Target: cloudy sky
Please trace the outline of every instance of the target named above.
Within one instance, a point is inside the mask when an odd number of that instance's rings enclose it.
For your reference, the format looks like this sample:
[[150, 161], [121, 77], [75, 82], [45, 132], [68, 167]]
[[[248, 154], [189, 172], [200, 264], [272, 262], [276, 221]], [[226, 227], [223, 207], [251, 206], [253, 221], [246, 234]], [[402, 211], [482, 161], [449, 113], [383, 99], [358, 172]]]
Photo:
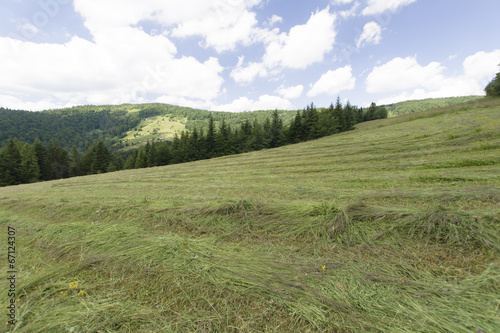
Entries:
[[373, 101], [382, 104], [412, 99], [482, 94], [485, 86], [500, 69], [500, 41], [496, 24], [500, 10], [499, 0], [181, 0], [2, 0], [0, 4], [0, 106], [18, 109], [38, 110], [78, 105], [160, 102], [211, 110], [234, 111], [266, 109], [299, 109], [312, 102], [319, 106], [327, 106], [338, 97], [363, 107]]

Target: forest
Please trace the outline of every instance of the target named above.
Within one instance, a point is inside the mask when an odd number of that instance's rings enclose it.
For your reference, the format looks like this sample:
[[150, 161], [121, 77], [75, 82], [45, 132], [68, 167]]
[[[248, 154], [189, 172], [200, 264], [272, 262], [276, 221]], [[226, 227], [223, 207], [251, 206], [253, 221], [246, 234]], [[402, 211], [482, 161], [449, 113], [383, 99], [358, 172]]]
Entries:
[[[238, 126], [228, 124], [224, 118], [217, 126], [213, 116], [209, 117], [204, 128], [194, 126], [192, 131], [182, 131], [180, 136], [175, 136], [172, 142], [162, 141], [149, 141], [138, 149], [131, 150], [127, 155], [123, 156], [113, 151], [102, 137], [91, 141], [85, 140], [84, 152], [74, 142], [69, 150], [62, 146], [57, 138], [51, 138], [46, 145], [37, 137], [32, 143], [23, 141], [24, 136], [9, 139], [0, 152], [0, 186], [5, 186], [116, 171], [124, 169], [135, 169], [187, 162], [271, 148], [317, 139], [321, 137], [352, 130], [357, 123], [376, 119], [387, 118], [388, 110], [373, 103], [365, 110], [347, 103], [344, 107], [338, 97], [336, 104], [331, 104], [329, 108], [319, 109], [312, 104], [296, 112], [289, 125], [285, 125], [280, 113], [276, 110], [268, 117], [261, 121], [256, 118], [251, 121], [247, 118]], [[134, 118], [120, 118], [120, 113], [110, 111], [105, 115], [117, 118], [117, 123], [103, 128], [92, 122], [92, 117], [86, 118], [90, 131], [110, 132], [118, 126], [127, 126], [127, 122]], [[155, 110], [142, 111], [141, 116], [146, 117], [154, 115]], [[81, 138], [87, 134], [81, 130]]]

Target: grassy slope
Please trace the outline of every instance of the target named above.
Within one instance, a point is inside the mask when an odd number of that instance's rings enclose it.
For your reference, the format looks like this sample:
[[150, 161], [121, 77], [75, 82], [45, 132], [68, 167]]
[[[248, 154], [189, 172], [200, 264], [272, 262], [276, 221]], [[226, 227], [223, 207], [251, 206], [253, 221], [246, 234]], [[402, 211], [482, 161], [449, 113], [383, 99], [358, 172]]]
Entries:
[[393, 117], [400, 116], [408, 114], [420, 112], [442, 107], [450, 106], [467, 102], [483, 98], [483, 96], [471, 96], [452, 97], [440, 98], [433, 98], [418, 100], [413, 100], [401, 102], [385, 106], [388, 109], [389, 117]]
[[[17, 228], [18, 306], [18, 332], [195, 332], [331, 331], [492, 332], [499, 328], [500, 243], [498, 230], [500, 122], [500, 99], [487, 99], [449, 108], [361, 124], [356, 131], [277, 149], [172, 166], [118, 172], [0, 189], [0, 218], [5, 240], [7, 225]], [[0, 302], [7, 304], [7, 293], [2, 291]], [[0, 279], [0, 290], [6, 290], [6, 279]], [[1, 276], [8, 276], [2, 263]]]

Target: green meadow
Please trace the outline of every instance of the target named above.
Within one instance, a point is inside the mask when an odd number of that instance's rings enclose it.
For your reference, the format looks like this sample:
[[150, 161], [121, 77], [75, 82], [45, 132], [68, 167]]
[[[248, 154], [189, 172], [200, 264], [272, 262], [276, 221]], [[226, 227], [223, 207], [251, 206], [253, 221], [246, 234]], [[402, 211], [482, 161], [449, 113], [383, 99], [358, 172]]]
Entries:
[[[359, 124], [355, 130], [316, 140], [269, 150], [169, 166], [116, 172], [33, 184], [0, 188], [1, 259], [0, 299], [6, 324], [0, 323], [1, 332], [498, 332], [500, 327], [500, 190], [500, 98], [486, 98], [454, 106]], [[8, 324], [9, 289], [7, 227], [15, 227], [16, 325]]]

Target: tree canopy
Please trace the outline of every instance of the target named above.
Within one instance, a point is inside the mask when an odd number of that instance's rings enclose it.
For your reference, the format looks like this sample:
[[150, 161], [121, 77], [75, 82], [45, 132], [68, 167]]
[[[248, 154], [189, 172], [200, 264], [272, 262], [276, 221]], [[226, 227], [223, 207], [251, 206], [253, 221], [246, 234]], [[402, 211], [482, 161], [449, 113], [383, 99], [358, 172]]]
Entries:
[[490, 97], [499, 97], [500, 95], [500, 72], [498, 73], [497, 73], [495, 78], [486, 86], [485, 91], [487, 96]]

